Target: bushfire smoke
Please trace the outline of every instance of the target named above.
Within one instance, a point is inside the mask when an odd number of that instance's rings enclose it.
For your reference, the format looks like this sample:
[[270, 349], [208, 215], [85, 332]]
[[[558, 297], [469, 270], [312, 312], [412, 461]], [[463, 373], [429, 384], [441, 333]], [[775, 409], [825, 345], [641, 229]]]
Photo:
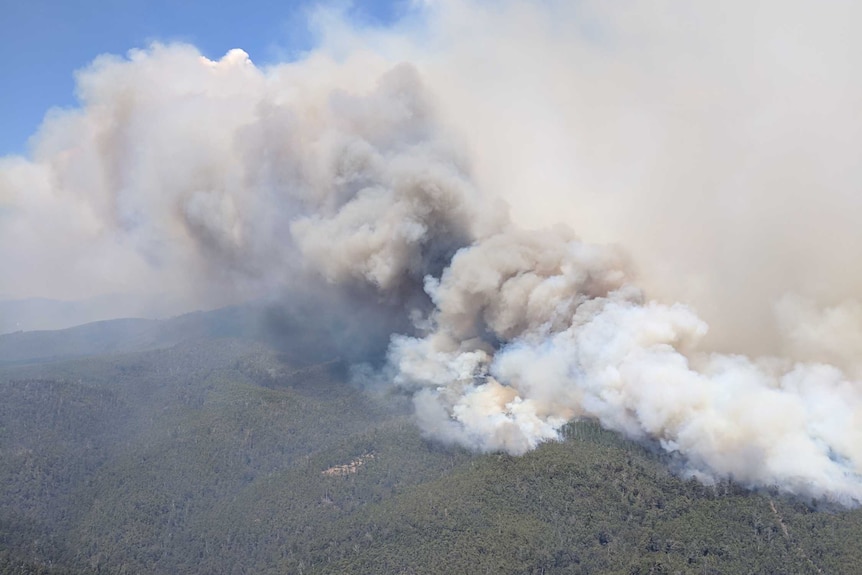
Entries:
[[168, 292], [208, 305], [289, 291], [311, 277], [376, 293], [414, 321], [415, 333], [392, 335], [385, 372], [389, 381], [413, 394], [419, 425], [431, 437], [481, 450], [521, 454], [554, 437], [568, 420], [589, 417], [632, 438], [648, 438], [685, 457], [689, 472], [706, 481], [722, 478], [858, 505], [862, 497], [862, 313], [853, 297], [862, 285], [855, 264], [862, 255], [862, 232], [857, 224], [862, 122], [856, 109], [862, 90], [851, 38], [858, 5], [773, 2], [651, 5], [616, 2], [494, 4], [443, 2], [417, 9], [423, 18], [383, 30], [355, 29], [331, 12], [318, 12], [321, 47], [294, 62], [259, 68], [239, 49], [211, 62], [189, 45], [154, 45], [121, 57], [101, 56], [78, 74], [79, 109], [49, 112], [28, 156], [0, 158], [0, 293], [76, 297], [109, 291]]

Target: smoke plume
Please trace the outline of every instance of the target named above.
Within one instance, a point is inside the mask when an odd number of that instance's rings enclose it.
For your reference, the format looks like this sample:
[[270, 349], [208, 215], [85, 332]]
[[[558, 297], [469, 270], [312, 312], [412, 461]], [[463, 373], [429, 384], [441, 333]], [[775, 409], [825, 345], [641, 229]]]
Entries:
[[51, 111], [33, 140], [30, 156], [0, 158], [1, 294], [79, 297], [112, 291], [174, 294], [197, 307], [295, 291], [314, 278], [370, 294], [413, 321], [411, 334], [392, 334], [385, 377], [413, 395], [418, 423], [430, 437], [480, 450], [521, 454], [556, 436], [572, 418], [593, 418], [631, 438], [652, 440], [685, 459], [688, 472], [706, 481], [729, 477], [751, 486], [776, 485], [787, 492], [856, 504], [862, 501], [862, 310], [854, 298], [861, 286], [862, 233], [858, 225], [862, 122], [855, 108], [862, 94], [853, 27], [860, 9], [852, 3], [765, 2], [706, 5], [677, 2], [482, 3], [446, 1], [416, 8], [418, 15], [386, 29], [355, 28], [331, 10], [316, 14], [320, 47], [294, 62], [259, 68], [239, 49], [214, 62], [187, 45], [153, 45], [121, 57], [101, 56], [78, 74], [79, 109]]

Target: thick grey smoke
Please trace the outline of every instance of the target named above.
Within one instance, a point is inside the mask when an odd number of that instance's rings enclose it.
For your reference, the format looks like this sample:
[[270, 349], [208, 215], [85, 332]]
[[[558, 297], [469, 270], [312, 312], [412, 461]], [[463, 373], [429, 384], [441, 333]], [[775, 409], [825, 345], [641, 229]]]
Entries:
[[[306, 261], [332, 282], [363, 281], [386, 292], [421, 284], [426, 273], [438, 273], [456, 250], [495, 225], [504, 210], [473, 191], [464, 159], [447, 144], [430, 113], [417, 73], [410, 65], [392, 66], [373, 56], [339, 64], [325, 57], [265, 70], [255, 67], [242, 50], [233, 50], [218, 62], [206, 60], [193, 47], [157, 45], [123, 59], [103, 56], [77, 76], [82, 109], [50, 113], [36, 139], [32, 159], [4, 158], [0, 171], [3, 207], [2, 254], [10, 273], [4, 276], [2, 291], [13, 294], [80, 296], [93, 289], [131, 291], [165, 289], [216, 301], [259, 295], [294, 281]], [[486, 204], [479, 218], [478, 201]]]
[[[549, 439], [571, 418], [590, 417], [633, 438], [648, 438], [685, 457], [689, 471], [706, 481], [721, 477], [854, 504], [862, 501], [862, 313], [853, 298], [862, 284], [854, 265], [862, 244], [855, 218], [862, 127], [855, 109], [862, 83], [848, 55], [849, 38], [829, 34], [852, 23], [855, 5], [835, 3], [810, 17], [806, 3], [722, 3], [720, 8], [671, 1], [649, 9], [630, 2], [560, 4], [439, 2], [424, 9], [425, 21], [385, 30], [355, 30], [331, 13], [320, 13], [322, 47], [297, 62], [259, 69], [239, 49], [214, 62], [185, 45], [156, 45], [123, 58], [101, 57], [78, 75], [80, 109], [52, 112], [34, 139], [31, 157], [0, 159], [0, 259], [5, 267], [0, 294], [79, 297], [105, 291], [171, 292], [202, 305], [284, 292], [314, 276], [398, 304], [414, 323], [415, 335], [392, 335], [387, 374], [414, 395], [418, 422], [429, 436], [479, 449], [522, 453]], [[581, 241], [565, 224], [575, 224], [581, 236], [620, 243], [628, 250]], [[719, 325], [718, 337], [708, 340], [708, 323]]]

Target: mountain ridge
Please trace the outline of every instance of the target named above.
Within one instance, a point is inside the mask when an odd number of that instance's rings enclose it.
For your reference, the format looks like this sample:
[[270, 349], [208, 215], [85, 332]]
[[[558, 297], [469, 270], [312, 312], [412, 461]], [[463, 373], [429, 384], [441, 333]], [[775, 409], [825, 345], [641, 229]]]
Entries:
[[[412, 423], [408, 397], [391, 391], [362, 389], [350, 383], [341, 338], [326, 338], [332, 325], [303, 329], [305, 316], [277, 318], [281, 333], [241, 306], [143, 325], [162, 335], [143, 339], [134, 328], [120, 348], [157, 347], [119, 352], [92, 344], [93, 355], [0, 365], [0, 544], [0, 573], [424, 573], [545, 573], [642, 575], [648, 573], [854, 573], [861, 560], [862, 513], [818, 501], [805, 501], [765, 490], [754, 492], [726, 480], [710, 487], [674, 473], [667, 457], [585, 420], [568, 424], [560, 438], [518, 458], [500, 453], [479, 454], [427, 440]], [[352, 474], [325, 473], [370, 454]], [[81, 335], [73, 330], [54, 334], [59, 339]]]

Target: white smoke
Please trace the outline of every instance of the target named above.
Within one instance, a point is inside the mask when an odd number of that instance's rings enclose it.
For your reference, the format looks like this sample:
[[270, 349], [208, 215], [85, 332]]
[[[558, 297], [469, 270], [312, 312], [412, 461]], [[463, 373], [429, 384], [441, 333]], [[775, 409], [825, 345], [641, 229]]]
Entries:
[[[475, 233], [494, 228], [503, 211], [474, 191], [463, 159], [448, 145], [427, 108], [426, 94], [412, 66], [393, 66], [373, 55], [339, 63], [323, 56], [266, 70], [255, 67], [242, 50], [233, 50], [218, 62], [205, 59], [190, 45], [157, 46], [131, 52], [128, 59], [101, 57], [77, 76], [82, 109], [49, 114], [38, 136], [32, 158], [5, 158], [0, 169], [0, 190], [5, 216], [0, 245], [8, 270], [0, 291], [12, 294], [82, 296], [92, 289], [126, 291], [169, 288], [197, 299], [226, 300], [254, 296], [289, 282], [299, 269], [298, 258], [304, 256], [334, 283], [356, 278], [388, 291], [411, 279], [420, 286], [425, 274], [441, 268], [457, 247], [470, 243]], [[481, 215], [470, 207], [479, 202], [489, 206]]]
[[396, 338], [389, 352], [400, 384], [422, 389], [415, 397], [420, 424], [430, 435], [485, 451], [504, 450], [518, 455], [557, 435], [558, 428], [575, 417], [589, 417], [632, 438], [658, 440], [666, 450], [686, 455], [690, 471], [705, 479], [728, 476], [748, 485], [777, 485], [793, 493], [836, 498], [845, 502], [862, 501], [862, 397], [859, 385], [834, 366], [711, 353], [698, 349], [708, 326], [686, 306], [644, 301], [641, 292], [631, 287], [614, 254], [555, 234], [514, 232], [484, 240], [458, 252], [439, 282], [429, 281], [427, 289], [436, 306], [430, 331], [424, 338]]
[[[319, 13], [321, 47], [296, 62], [259, 69], [240, 49], [212, 62], [187, 45], [155, 45], [122, 58], [102, 56], [77, 76], [81, 108], [50, 113], [35, 138], [31, 156], [0, 158], [0, 294], [78, 297], [106, 291], [173, 292], [199, 304], [226, 302], [286, 290], [310, 276], [370, 291], [408, 308], [418, 335], [393, 335], [388, 358], [394, 383], [413, 392], [418, 422], [429, 436], [479, 449], [522, 453], [556, 436], [567, 420], [587, 416], [632, 438], [648, 438], [685, 457], [690, 472], [707, 481], [719, 477], [852, 504], [862, 502], [862, 313], [856, 300], [862, 280], [854, 265], [862, 254], [858, 213], [862, 124], [855, 109], [862, 89], [850, 36], [860, 8], [850, 3], [765, 2], [706, 5], [671, 1], [649, 6], [630, 2], [494, 3], [446, 1], [421, 8], [422, 19], [384, 30], [357, 30], [329, 11]], [[627, 250], [581, 241], [566, 224], [583, 237], [622, 244]]]

